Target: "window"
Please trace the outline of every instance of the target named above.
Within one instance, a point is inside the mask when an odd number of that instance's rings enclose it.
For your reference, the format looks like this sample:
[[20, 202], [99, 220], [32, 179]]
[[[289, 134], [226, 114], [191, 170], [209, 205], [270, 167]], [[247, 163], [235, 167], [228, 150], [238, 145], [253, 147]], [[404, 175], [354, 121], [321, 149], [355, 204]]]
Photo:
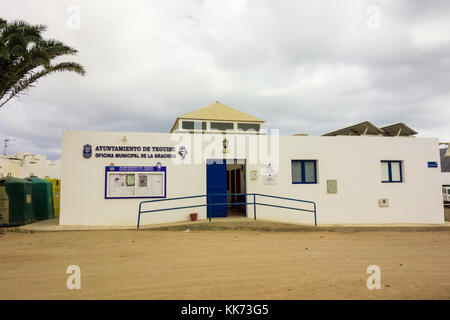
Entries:
[[182, 124], [182, 129], [191, 130], [206, 130], [206, 122], [183, 121]]
[[382, 160], [381, 163], [381, 180], [383, 183], [387, 183], [402, 182], [402, 162], [397, 160], [395, 161]]
[[223, 131], [228, 130], [232, 130], [234, 129], [234, 125], [233, 123], [217, 122], [211, 122], [211, 130], [219, 130]]
[[317, 179], [316, 160], [292, 160], [291, 164], [292, 174], [292, 184], [317, 184]]
[[238, 123], [238, 130], [241, 131], [249, 131], [247, 130], [259, 131], [260, 129], [260, 124], [241, 123], [240, 123]]

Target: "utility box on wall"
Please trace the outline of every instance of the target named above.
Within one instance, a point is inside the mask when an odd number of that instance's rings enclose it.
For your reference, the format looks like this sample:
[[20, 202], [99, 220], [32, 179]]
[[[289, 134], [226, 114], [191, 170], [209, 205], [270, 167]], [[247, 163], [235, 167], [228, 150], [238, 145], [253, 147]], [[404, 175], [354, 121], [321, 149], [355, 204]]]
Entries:
[[337, 180], [333, 179], [335, 180], [327, 180], [327, 193], [337, 193]]
[[378, 202], [379, 207], [389, 207], [389, 200], [387, 199], [379, 199]]

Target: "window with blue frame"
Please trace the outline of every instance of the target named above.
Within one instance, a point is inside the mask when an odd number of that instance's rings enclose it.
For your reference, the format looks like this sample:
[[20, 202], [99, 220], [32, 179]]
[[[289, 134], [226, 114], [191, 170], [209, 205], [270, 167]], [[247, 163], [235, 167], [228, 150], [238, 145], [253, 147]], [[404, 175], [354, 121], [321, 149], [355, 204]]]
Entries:
[[317, 160], [291, 160], [292, 180], [292, 184], [317, 184]]
[[403, 174], [402, 169], [402, 161], [397, 160], [393, 161], [394, 160], [382, 160], [381, 163], [381, 182], [384, 183], [399, 183], [403, 181], [402, 174]]

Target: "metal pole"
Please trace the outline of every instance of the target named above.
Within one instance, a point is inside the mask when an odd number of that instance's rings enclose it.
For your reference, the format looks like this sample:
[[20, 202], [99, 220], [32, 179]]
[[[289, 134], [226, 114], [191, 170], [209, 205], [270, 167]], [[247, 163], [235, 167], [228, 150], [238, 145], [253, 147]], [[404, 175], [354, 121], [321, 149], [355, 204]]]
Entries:
[[256, 194], [253, 194], [254, 200], [254, 220], [256, 220]]
[[211, 222], [210, 210], [209, 210], [210, 208], [208, 204], [208, 199], [209, 195], [206, 196], [206, 201], [207, 215], [209, 219], [209, 222]]
[[316, 205], [314, 201], [313, 205], [314, 203], [314, 214], [315, 226], [317, 226], [316, 211]]
[[137, 229], [139, 229], [140, 224], [140, 220], [141, 208], [141, 204], [143, 203], [140, 203], [139, 206], [138, 221], [137, 225]]

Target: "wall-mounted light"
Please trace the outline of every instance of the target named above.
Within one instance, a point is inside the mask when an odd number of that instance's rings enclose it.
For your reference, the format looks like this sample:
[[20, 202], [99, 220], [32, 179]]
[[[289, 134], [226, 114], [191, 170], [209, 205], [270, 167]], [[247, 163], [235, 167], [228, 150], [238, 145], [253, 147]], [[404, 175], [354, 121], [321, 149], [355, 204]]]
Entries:
[[110, 171], [112, 171], [116, 168], [115, 167], [114, 163], [110, 163], [109, 167]]
[[162, 167], [162, 166], [161, 162], [157, 162], [156, 166], [158, 171], [160, 171]]
[[121, 140], [123, 141], [121, 142], [125, 142], [129, 139], [125, 136], [123, 136]]
[[227, 153], [228, 141], [226, 138], [223, 140], [223, 153]]

